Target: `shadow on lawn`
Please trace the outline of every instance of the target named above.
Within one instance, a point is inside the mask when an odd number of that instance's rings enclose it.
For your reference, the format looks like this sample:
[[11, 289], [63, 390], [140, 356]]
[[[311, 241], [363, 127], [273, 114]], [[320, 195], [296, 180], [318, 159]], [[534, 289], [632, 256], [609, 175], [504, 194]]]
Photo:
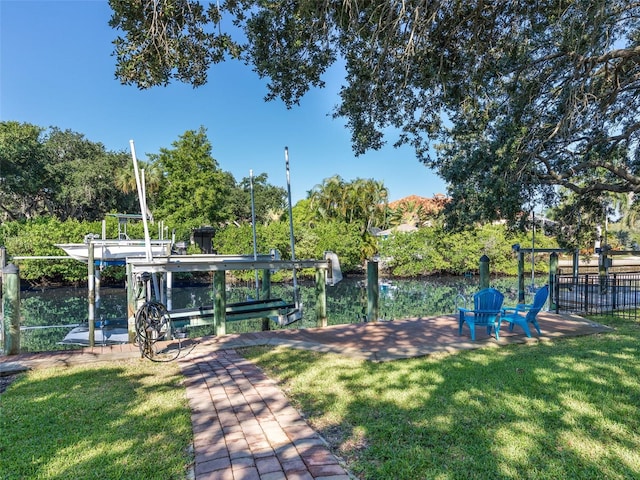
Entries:
[[622, 324], [617, 333], [561, 340], [551, 343], [516, 345], [384, 363], [371, 363], [295, 350], [264, 351], [256, 358], [269, 374], [281, 379], [287, 392], [338, 454], [347, 460], [353, 474], [366, 479], [465, 478], [636, 478], [640, 475], [640, 415], [636, 412], [640, 401], [640, 332], [635, 325]]
[[[0, 444], [0, 479], [35, 478], [118, 478], [137, 479], [160, 478], [184, 478], [188, 454], [176, 445], [188, 445], [191, 433], [187, 409], [165, 408], [152, 402], [146, 405], [151, 389], [155, 394], [170, 389], [175, 390], [180, 380], [179, 375], [169, 375], [148, 382], [148, 374], [131, 372], [119, 367], [82, 368], [64, 369], [48, 375], [37, 372], [30, 373], [28, 378], [19, 379], [3, 396]], [[176, 450], [182, 454], [182, 463], [168, 457], [176, 457]], [[187, 422], [178, 420], [186, 414]]]

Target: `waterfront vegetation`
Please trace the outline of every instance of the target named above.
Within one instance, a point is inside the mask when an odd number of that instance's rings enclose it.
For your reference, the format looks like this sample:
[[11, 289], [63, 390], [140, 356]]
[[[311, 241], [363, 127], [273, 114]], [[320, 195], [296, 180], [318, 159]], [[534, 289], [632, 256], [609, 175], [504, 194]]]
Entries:
[[[531, 233], [516, 233], [501, 225], [487, 225], [462, 232], [448, 232], [437, 226], [425, 226], [414, 232], [397, 233], [387, 238], [363, 237], [358, 226], [342, 221], [329, 221], [311, 225], [296, 221], [295, 230], [296, 258], [322, 258], [325, 251], [329, 250], [337, 253], [343, 272], [359, 273], [363, 271], [366, 250], [378, 255], [387, 275], [398, 277], [414, 277], [445, 274], [460, 275], [478, 270], [479, 258], [483, 255], [490, 257], [492, 274], [516, 275], [517, 263], [512, 244], [531, 245]], [[100, 221], [59, 220], [49, 217], [31, 221], [5, 222], [0, 229], [0, 245], [5, 246], [8, 256], [59, 256], [65, 253], [55, 243], [81, 243], [88, 233], [100, 234], [102, 226]], [[86, 264], [73, 260], [35, 260], [18, 260], [21, 279], [36, 285], [44, 285], [52, 283], [79, 284], [86, 282], [87, 272]], [[239, 226], [231, 225], [219, 230], [214, 239], [214, 248], [220, 254], [252, 254], [252, 229], [248, 224]], [[257, 227], [257, 241], [260, 252], [265, 253], [276, 248], [284, 259], [291, 257], [288, 221], [274, 221]], [[123, 284], [124, 269], [120, 267], [107, 267], [102, 273], [103, 283]], [[106, 238], [117, 238], [117, 219], [106, 217]], [[547, 248], [558, 246], [553, 238], [537, 235], [536, 246]], [[129, 235], [133, 238], [143, 238], [142, 225], [130, 224]], [[274, 282], [287, 280], [291, 271], [280, 271], [271, 276]], [[253, 278], [254, 272], [234, 272], [235, 279], [246, 280]], [[536, 261], [537, 273], [544, 273], [548, 265], [547, 261]], [[299, 272], [303, 277], [313, 278], [313, 270]]]
[[[253, 348], [241, 352], [277, 380], [292, 402], [360, 479], [468, 478], [539, 479], [623, 479], [640, 477], [640, 417], [636, 411], [640, 394], [640, 327], [636, 321], [608, 316], [592, 319], [616, 328], [612, 333], [490, 348], [383, 363], [366, 362], [336, 355], [282, 348]], [[113, 365], [99, 364], [89, 366], [36, 370], [21, 375], [0, 398], [0, 456], [0, 478], [11, 480], [21, 478], [93, 478], [97, 471], [103, 479], [129, 478], [152, 479], [186, 478], [186, 468], [191, 459], [189, 414], [177, 366], [138, 360]]]
[[[562, 246], [582, 249], [583, 253], [592, 253], [595, 240], [602, 240], [613, 248], [630, 249], [640, 241], [635, 229], [639, 216], [631, 206], [634, 196], [605, 196], [592, 203], [597, 215], [582, 214], [579, 220], [561, 223], [559, 213], [568, 208], [577, 216], [583, 210], [572, 208], [573, 202], [559, 197], [553, 205], [531, 205], [530, 197], [516, 212], [517, 221], [506, 222], [507, 217], [483, 223], [465, 210], [470, 204], [455, 205], [447, 195], [437, 194], [430, 198], [412, 195], [390, 203], [388, 191], [381, 180], [357, 178], [347, 181], [336, 174], [322, 180], [292, 207], [296, 258], [319, 259], [328, 249], [338, 255], [344, 273], [361, 272], [367, 259], [379, 258], [388, 276], [411, 277], [446, 274], [461, 275], [477, 270], [479, 257], [488, 255], [493, 274], [516, 275], [517, 264], [511, 245], [541, 248]], [[110, 212], [139, 212], [131, 157], [123, 152], [111, 152], [79, 133], [6, 120], [0, 123], [1, 160], [8, 163], [0, 190], [0, 245], [5, 247], [9, 260], [16, 256], [60, 256], [64, 252], [54, 244], [83, 242], [87, 234], [101, 235], [104, 216], [106, 238], [116, 238], [119, 224]], [[230, 172], [222, 170], [212, 154], [213, 148], [204, 128], [184, 132], [169, 148], [161, 148], [159, 153], [151, 153], [138, 166], [145, 171], [145, 189], [148, 199], [147, 208], [157, 221], [149, 226], [152, 235], [188, 242], [193, 228], [210, 225], [215, 232], [211, 247], [219, 254], [253, 254], [252, 222], [256, 227], [257, 250], [264, 254], [276, 248], [284, 259], [292, 258], [286, 189], [269, 183], [265, 173], [237, 181]], [[72, 260], [20, 260], [21, 279], [40, 286], [50, 283], [78, 284], [86, 282], [86, 265]], [[124, 269], [108, 268], [102, 272], [102, 283], [123, 282]], [[503, 212], [504, 197], [488, 197], [495, 214]], [[130, 238], [143, 238], [142, 224], [129, 224]], [[274, 273], [273, 282], [289, 280], [291, 272]], [[235, 272], [233, 279], [251, 279], [254, 272]], [[544, 273], [547, 262], [535, 262], [538, 273]], [[542, 221], [536, 210], [555, 221]], [[113, 175], [104, 175], [106, 164]], [[255, 222], [250, 206], [255, 203]], [[255, 201], [251, 202], [252, 182]], [[301, 277], [314, 275], [303, 271]]]

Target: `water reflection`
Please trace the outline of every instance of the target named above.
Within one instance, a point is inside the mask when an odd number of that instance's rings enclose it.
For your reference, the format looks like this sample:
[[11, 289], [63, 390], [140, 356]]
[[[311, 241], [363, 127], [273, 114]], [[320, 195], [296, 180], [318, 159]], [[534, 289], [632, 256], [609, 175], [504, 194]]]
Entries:
[[[21, 333], [22, 351], [41, 351], [68, 348], [57, 344], [74, 325], [86, 322], [88, 307], [87, 292], [85, 288], [58, 288], [21, 292], [21, 325], [28, 328]], [[478, 289], [478, 277], [435, 277], [417, 280], [396, 280], [388, 284], [382, 284], [379, 297], [379, 317], [383, 320], [424, 317], [455, 312], [457, 295], [472, 296]], [[332, 287], [327, 287], [327, 311], [329, 325], [360, 322], [366, 320], [367, 308], [367, 292], [362, 278], [349, 278]], [[102, 288], [95, 319], [113, 319], [126, 317], [126, 291], [122, 288]], [[197, 284], [173, 289], [173, 308], [183, 308], [212, 303], [213, 292], [210, 285]], [[316, 295], [313, 283], [302, 282], [300, 286], [304, 312], [303, 319], [288, 328], [303, 328], [316, 326], [315, 311]], [[491, 285], [505, 293], [505, 305], [516, 304], [517, 292], [517, 279], [513, 278], [492, 279]], [[239, 302], [255, 296], [255, 288], [253, 284], [231, 286], [227, 293], [227, 302]], [[261, 330], [261, 320], [233, 321], [227, 324], [227, 332], [233, 333]], [[292, 285], [273, 284], [271, 297], [278, 297], [288, 301], [293, 299]], [[191, 335], [212, 334], [210, 327], [204, 327]]]

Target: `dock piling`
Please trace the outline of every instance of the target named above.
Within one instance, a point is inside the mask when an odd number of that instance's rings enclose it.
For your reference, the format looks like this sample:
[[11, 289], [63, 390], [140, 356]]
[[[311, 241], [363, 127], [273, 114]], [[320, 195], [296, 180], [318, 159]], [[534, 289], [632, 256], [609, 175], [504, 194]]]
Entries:
[[316, 327], [326, 327], [328, 322], [327, 317], [326, 287], [327, 274], [327, 270], [323, 269], [316, 269], [315, 274], [316, 304]]
[[213, 296], [215, 331], [215, 335], [226, 335], [226, 293], [225, 272], [224, 270], [214, 271], [213, 282]]
[[479, 288], [480, 290], [484, 289], [489, 288], [490, 278], [490, 271], [489, 266], [490, 260], [487, 255], [482, 255], [479, 261], [479, 269], [480, 277]]
[[95, 245], [90, 240], [88, 247], [88, 333], [89, 337], [88, 339], [90, 348], [95, 346], [95, 311], [96, 307], [95, 303], [96, 299], [95, 290], [95, 270], [94, 253]]
[[367, 261], [367, 321], [377, 321], [379, 317], [379, 292], [378, 269], [378, 262], [374, 261]]
[[16, 355], [20, 353], [20, 290], [19, 269], [16, 265], [12, 263], [3, 268], [2, 273], [3, 280], [2, 285], [3, 289], [3, 293], [2, 297], [3, 301], [4, 323], [3, 327], [4, 333], [4, 353], [8, 355]]

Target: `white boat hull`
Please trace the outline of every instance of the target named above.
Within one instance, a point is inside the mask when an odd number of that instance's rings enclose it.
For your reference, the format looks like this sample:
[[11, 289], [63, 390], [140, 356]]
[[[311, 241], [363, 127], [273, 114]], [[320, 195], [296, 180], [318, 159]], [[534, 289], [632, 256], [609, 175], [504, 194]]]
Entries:
[[[129, 335], [127, 327], [103, 328], [96, 327], [94, 331], [94, 345], [113, 345], [129, 343]], [[76, 345], [89, 346], [89, 329], [87, 325], [82, 325], [72, 329], [59, 343], [66, 345]]]
[[[127, 258], [132, 257], [146, 257], [146, 245], [144, 240], [93, 240], [95, 261], [123, 261]], [[80, 243], [76, 244], [55, 244], [73, 258], [87, 263], [89, 255], [89, 245], [85, 243]], [[154, 257], [165, 256], [169, 255], [171, 250], [171, 240], [151, 240], [151, 252]]]

